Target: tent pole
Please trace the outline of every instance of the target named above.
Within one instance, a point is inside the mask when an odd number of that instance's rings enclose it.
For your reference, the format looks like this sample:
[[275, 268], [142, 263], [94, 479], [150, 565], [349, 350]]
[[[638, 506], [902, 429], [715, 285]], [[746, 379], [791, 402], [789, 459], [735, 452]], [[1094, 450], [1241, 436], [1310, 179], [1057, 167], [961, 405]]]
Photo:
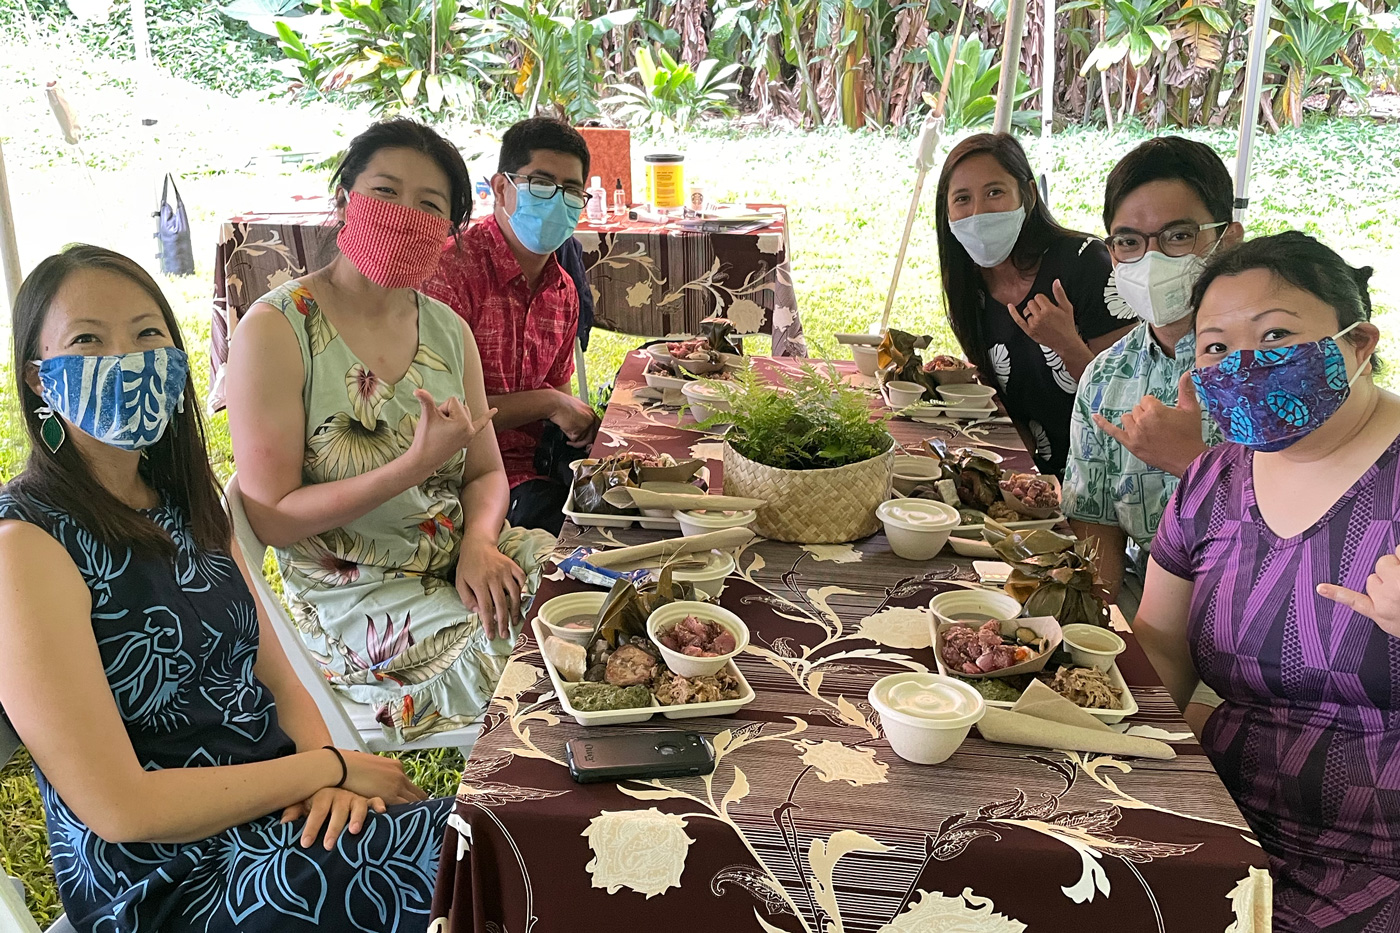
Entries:
[[1236, 222], [1242, 222], [1249, 205], [1249, 189], [1252, 148], [1259, 119], [1260, 100], [1266, 61], [1266, 45], [1271, 17], [1271, 0], [1257, 0], [1251, 32], [1245, 98], [1242, 110], [1235, 173], [1235, 191], [1234, 218]]
[[1041, 135], [1048, 138], [1052, 134], [1054, 118], [1054, 101], [1053, 97], [1056, 68], [1055, 63], [1056, 39], [1055, 31], [1056, 17], [1056, 7], [1055, 0], [1044, 0], [1043, 48], [1042, 53], [1042, 114]]
[[993, 129], [993, 133], [1005, 133], [1010, 131], [1013, 109], [1015, 105], [1017, 79], [1019, 72], [1021, 47], [1023, 39], [1027, 0], [1010, 0], [1008, 7], [998, 95]]
[[12, 308], [22, 280], [13, 215], [12, 205], [3, 154], [0, 150], [0, 257], [3, 261], [6, 295], [8, 304]]

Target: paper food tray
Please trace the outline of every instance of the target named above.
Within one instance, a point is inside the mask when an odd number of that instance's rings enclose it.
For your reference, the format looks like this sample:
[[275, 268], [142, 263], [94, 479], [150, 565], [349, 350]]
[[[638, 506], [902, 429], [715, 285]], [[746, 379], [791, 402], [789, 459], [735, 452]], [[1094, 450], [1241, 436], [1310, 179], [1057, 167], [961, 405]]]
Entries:
[[[1106, 724], [1115, 724], [1138, 713], [1139, 707], [1130, 689], [1116, 663], [1114, 663], [1107, 672], [1110, 683], [1122, 692], [1123, 708], [1114, 710], [1080, 708]], [[1015, 705], [1013, 701], [1003, 701], [985, 700], [986, 706], [1009, 710]], [[950, 675], [942, 658], [935, 651], [935, 656], [938, 672], [945, 675]]]
[[564, 516], [577, 525], [584, 527], [617, 528], [630, 528], [634, 523], [647, 530], [679, 530], [680, 525], [674, 517], [656, 517], [636, 515], [624, 515], [593, 513], [580, 513], [573, 509], [572, 488], [562, 510]]
[[[662, 706], [652, 697], [652, 706], [634, 709], [591, 712], [578, 711], [571, 705], [565, 688], [567, 684], [541, 649], [540, 655], [563, 712], [581, 726], [597, 726], [620, 725], [648, 721], [658, 712], [670, 719], [682, 719], [731, 715], [756, 699], [756, 693], [732, 659], [726, 667], [736, 676], [742, 690], [741, 694], [737, 699], [705, 703], [689, 704], [681, 706]], [[532, 631], [539, 646], [548, 635], [536, 618], [531, 621]]]

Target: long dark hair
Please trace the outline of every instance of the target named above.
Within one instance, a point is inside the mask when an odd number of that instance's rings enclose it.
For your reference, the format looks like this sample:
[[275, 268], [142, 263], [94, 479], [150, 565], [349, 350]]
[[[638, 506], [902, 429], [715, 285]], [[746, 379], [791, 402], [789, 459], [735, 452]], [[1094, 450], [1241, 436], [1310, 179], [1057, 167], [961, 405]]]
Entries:
[[[41, 422], [36, 410], [44, 404], [26, 382], [26, 365], [41, 355], [41, 332], [56, 294], [71, 275], [87, 269], [119, 274], [141, 287], [158, 306], [176, 348], [186, 349], [172, 309], [153, 278], [132, 259], [101, 247], [77, 244], [43, 260], [24, 281], [15, 300], [12, 317], [14, 375], [31, 451], [25, 469], [5, 489], [25, 505], [51, 508], [69, 516], [106, 546], [119, 552], [127, 548], [145, 554], [172, 558], [176, 549], [169, 535], [141, 514], [116, 499], [95, 477], [75, 444], [68, 442], [52, 454], [41, 439]], [[192, 376], [186, 380], [184, 412], [175, 414], [170, 425], [157, 442], [145, 450], [140, 474], [162, 497], [180, 507], [188, 519], [198, 548], [215, 552], [228, 552], [232, 528], [221, 503], [220, 490], [208, 462], [203, 422]]]
[[1025, 271], [1035, 267], [1056, 239], [1085, 238], [1089, 235], [1067, 229], [1057, 222], [1037, 191], [1034, 173], [1023, 148], [1013, 136], [1003, 133], [984, 133], [968, 137], [954, 147], [947, 157], [939, 179], [936, 200], [936, 228], [946, 313], [954, 334], [971, 362], [985, 374], [991, 372], [987, 355], [988, 345], [982, 321], [986, 288], [979, 269], [952, 232], [947, 203], [952, 174], [965, 159], [982, 154], [992, 155], [1016, 181], [1020, 190], [1022, 204], [1027, 206], [1027, 217], [1010, 258], [1018, 269]]
[[406, 149], [425, 155], [436, 163], [448, 178], [450, 187], [448, 218], [454, 235], [461, 231], [469, 219], [472, 202], [472, 189], [469, 173], [462, 155], [455, 145], [424, 124], [405, 118], [396, 118], [375, 123], [352, 140], [333, 175], [330, 183], [333, 193], [343, 189], [348, 193], [376, 153], [384, 149]]
[[[1209, 287], [1220, 277], [1233, 277], [1252, 270], [1264, 270], [1295, 288], [1310, 294], [1334, 309], [1340, 330], [1357, 323], [1371, 321], [1372, 311], [1369, 282], [1374, 270], [1370, 267], [1352, 267], [1336, 252], [1313, 237], [1300, 231], [1288, 231], [1250, 240], [1232, 250], [1217, 254], [1208, 264], [1194, 286], [1191, 297], [1192, 311], [1197, 311]], [[1370, 360], [1374, 374], [1383, 371], [1380, 356], [1374, 353]]]

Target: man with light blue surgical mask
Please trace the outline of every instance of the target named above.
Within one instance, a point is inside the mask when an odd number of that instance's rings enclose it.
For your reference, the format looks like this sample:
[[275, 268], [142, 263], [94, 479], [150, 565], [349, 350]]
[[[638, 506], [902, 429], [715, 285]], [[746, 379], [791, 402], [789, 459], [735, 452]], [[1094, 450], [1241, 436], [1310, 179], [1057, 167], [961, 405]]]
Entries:
[[[444, 249], [437, 273], [423, 285], [423, 291], [449, 305], [468, 323], [479, 347], [489, 404], [498, 409], [494, 422], [512, 494], [508, 522], [559, 533], [567, 488], [544, 463], [584, 456], [599, 423], [591, 407], [570, 393], [574, 342], [580, 319], [579, 277], [560, 265], [588, 199], [586, 188], [590, 157], [586, 143], [573, 127], [550, 118], [536, 118], [517, 123], [504, 134], [497, 172], [490, 181], [495, 203], [494, 214], [479, 221]], [[577, 449], [558, 456], [558, 447]]]

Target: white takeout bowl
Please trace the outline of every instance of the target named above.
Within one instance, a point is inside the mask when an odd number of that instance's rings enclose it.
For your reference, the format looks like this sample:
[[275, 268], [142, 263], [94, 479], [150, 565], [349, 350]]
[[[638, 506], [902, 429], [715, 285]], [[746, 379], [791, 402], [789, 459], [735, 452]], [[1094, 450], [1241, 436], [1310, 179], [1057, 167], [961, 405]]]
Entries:
[[746, 527], [756, 519], [756, 510], [744, 510], [731, 512], [707, 510], [695, 511], [678, 511], [673, 511], [672, 516], [678, 521], [683, 536], [694, 536], [731, 528]]
[[[647, 634], [660, 652], [667, 667], [682, 678], [714, 674], [745, 649], [749, 642], [749, 630], [745, 623], [735, 614], [714, 604], [696, 601], [676, 601], [657, 608], [647, 619]], [[713, 622], [729, 630], [736, 640], [735, 651], [715, 657], [693, 657], [669, 649], [658, 639], [659, 632], [691, 615], [704, 620]]]
[[885, 388], [890, 408], [901, 409], [917, 403], [922, 399], [925, 391], [924, 387], [916, 383], [904, 381], [892, 381], [885, 384]]
[[852, 345], [851, 349], [852, 357], [860, 374], [867, 376], [875, 376], [878, 364], [878, 348], [870, 346]]
[[[969, 731], [985, 714], [985, 701], [974, 687], [950, 677], [934, 673], [903, 672], [882, 677], [869, 689], [868, 700], [880, 715], [884, 734], [896, 754], [912, 763], [929, 765], [941, 763], [951, 756], [967, 737]], [[917, 702], [921, 694], [930, 701], [923, 705]]]
[[938, 390], [939, 395], [951, 406], [966, 408], [976, 408], [993, 409], [995, 405], [995, 399], [996, 389], [978, 384], [939, 385]]
[[1063, 627], [1063, 643], [1070, 653], [1075, 665], [1094, 668], [1105, 673], [1112, 667], [1117, 656], [1125, 650], [1126, 645], [1123, 639], [1109, 629], [1090, 624], [1076, 623]]
[[576, 592], [555, 597], [545, 602], [538, 610], [537, 617], [541, 624], [549, 633], [569, 642], [587, 647], [593, 628], [585, 629], [567, 628], [559, 624], [570, 617], [587, 614], [595, 618], [601, 610], [608, 594], [599, 592]]
[[939, 479], [942, 474], [941, 464], [938, 460], [928, 457], [913, 455], [895, 455], [893, 467], [893, 484], [896, 491], [905, 496], [910, 495], [916, 486]]
[[726, 551], [715, 550], [703, 555], [690, 555], [678, 558], [677, 562], [683, 565], [687, 560], [704, 559], [704, 565], [697, 567], [678, 566], [672, 570], [672, 580], [678, 583], [690, 583], [695, 587], [696, 593], [710, 599], [718, 599], [723, 591], [727, 577], [734, 572], [736, 565], [733, 556]]
[[[704, 495], [704, 491], [692, 484], [666, 481], [651, 481], [642, 483], [641, 488], [647, 491], [665, 494], [686, 495]], [[666, 508], [664, 509], [640, 509], [640, 513], [644, 516], [670, 519], [674, 510]]]
[[952, 531], [958, 524], [960, 517], [956, 509], [945, 503], [923, 499], [902, 498], [889, 500], [880, 504], [876, 511], [884, 526], [885, 533], [894, 553], [905, 560], [922, 561], [932, 559], [946, 544]]
[[953, 590], [938, 594], [930, 600], [929, 607], [938, 623], [958, 624], [980, 626], [981, 621], [960, 617], [973, 614], [989, 616], [999, 621], [1011, 620], [1021, 616], [1023, 608], [1018, 601], [1002, 592], [988, 589]]
[[681, 390], [689, 405], [693, 416], [697, 422], [705, 421], [717, 414], [729, 412], [732, 407], [729, 401], [721, 397], [715, 389], [705, 383], [695, 382], [687, 382]]

